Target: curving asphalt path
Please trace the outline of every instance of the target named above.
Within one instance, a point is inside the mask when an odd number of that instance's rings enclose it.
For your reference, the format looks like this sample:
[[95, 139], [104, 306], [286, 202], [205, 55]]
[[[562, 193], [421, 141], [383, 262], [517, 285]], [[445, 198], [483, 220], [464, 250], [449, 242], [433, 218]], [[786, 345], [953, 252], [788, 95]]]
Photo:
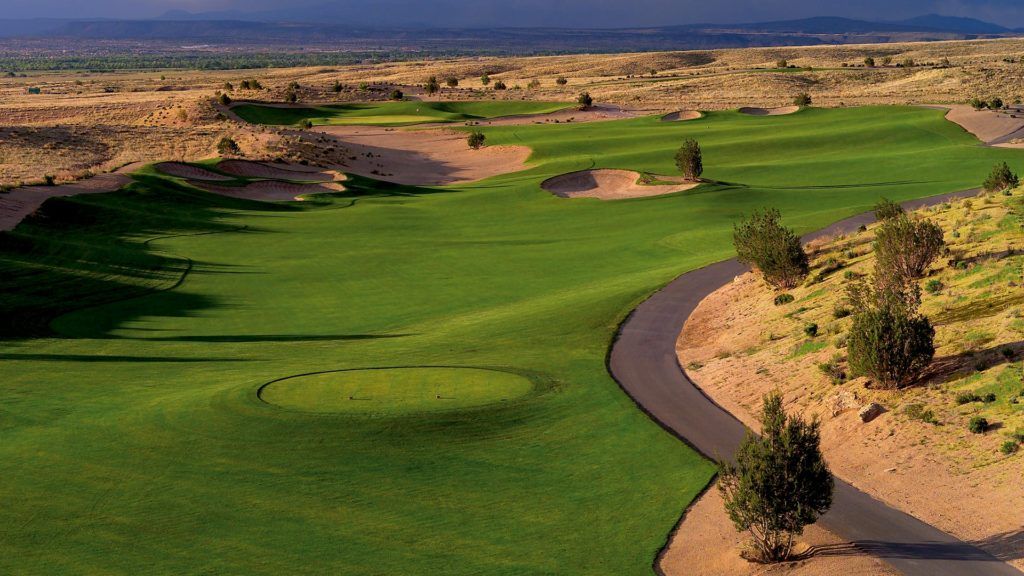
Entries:
[[[641, 409], [668, 431], [710, 458], [731, 458], [745, 433], [744, 425], [703, 393], [685, 374], [676, 356], [676, 342], [685, 322], [702, 299], [747, 269], [733, 258], [684, 274], [641, 304], [622, 325], [610, 352], [608, 364], [612, 376]], [[974, 545], [962, 541], [901, 511], [895, 509], [836, 478], [833, 506], [818, 522], [865, 552], [881, 559], [907, 576], [1022, 576], [1021, 572]], [[865, 213], [841, 221], [804, 237], [804, 241], [851, 231], [874, 220], [873, 214]], [[979, 190], [975, 189], [903, 203], [909, 209], [931, 206], [951, 199], [976, 195]]]

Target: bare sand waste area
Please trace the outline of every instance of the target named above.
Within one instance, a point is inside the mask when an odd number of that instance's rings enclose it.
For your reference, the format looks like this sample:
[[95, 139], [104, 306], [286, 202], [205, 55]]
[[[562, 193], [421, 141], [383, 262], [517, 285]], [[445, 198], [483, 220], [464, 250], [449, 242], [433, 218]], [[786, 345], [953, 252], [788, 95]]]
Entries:
[[654, 183], [646, 184], [642, 182], [643, 175], [635, 171], [611, 169], [596, 169], [568, 173], [551, 178], [541, 183], [543, 189], [557, 196], [565, 198], [597, 198], [603, 200], [614, 200], [662, 195], [688, 190], [697, 187], [700, 183], [673, 177], [656, 176]]

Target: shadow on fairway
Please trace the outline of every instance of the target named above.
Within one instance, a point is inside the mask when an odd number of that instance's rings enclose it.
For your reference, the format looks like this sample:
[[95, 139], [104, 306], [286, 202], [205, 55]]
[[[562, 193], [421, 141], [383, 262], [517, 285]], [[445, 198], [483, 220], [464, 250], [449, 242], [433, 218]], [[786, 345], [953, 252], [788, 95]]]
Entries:
[[94, 362], [115, 363], [193, 363], [216, 362], [249, 362], [249, 359], [217, 357], [176, 357], [154, 356], [102, 355], [58, 354], [32, 354], [0, 353], [0, 360], [9, 361], [43, 361], [66, 362], [79, 362], [90, 363]]

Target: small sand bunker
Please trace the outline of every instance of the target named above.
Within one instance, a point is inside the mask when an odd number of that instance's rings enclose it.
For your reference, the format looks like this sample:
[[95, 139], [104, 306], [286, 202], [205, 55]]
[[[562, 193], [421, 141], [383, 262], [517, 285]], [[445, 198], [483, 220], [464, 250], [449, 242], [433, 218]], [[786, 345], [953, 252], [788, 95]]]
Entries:
[[155, 168], [161, 173], [176, 177], [184, 178], [192, 180], [211, 181], [229, 181], [234, 179], [230, 176], [223, 175], [200, 167], [178, 162], [163, 162], [155, 165]]
[[792, 114], [800, 110], [800, 106], [788, 106], [772, 108], [746, 107], [742, 107], [738, 110], [740, 113], [754, 116], [771, 116]]
[[640, 184], [641, 175], [635, 171], [608, 169], [596, 169], [569, 173], [551, 178], [541, 183], [543, 189], [558, 196], [566, 198], [596, 198], [604, 200], [611, 200], [655, 196], [688, 190], [698, 186], [699, 182], [686, 181], [680, 178], [657, 177], [661, 182], [668, 181], [673, 184]]
[[663, 121], [684, 121], [698, 119], [704, 115], [700, 112], [695, 110], [683, 110], [664, 115], [661, 119]]
[[302, 195], [344, 192], [345, 187], [337, 183], [303, 184], [275, 181], [262, 181], [254, 182], [244, 186], [228, 186], [199, 181], [191, 181], [190, 184], [207, 191], [226, 196], [243, 199], [274, 202], [275, 201], [283, 201], [302, 200]]
[[278, 163], [274, 164], [241, 160], [224, 160], [217, 166], [219, 170], [232, 175], [249, 178], [262, 178], [284, 180], [312, 181], [327, 182], [336, 180], [335, 173], [299, 165], [291, 165]]

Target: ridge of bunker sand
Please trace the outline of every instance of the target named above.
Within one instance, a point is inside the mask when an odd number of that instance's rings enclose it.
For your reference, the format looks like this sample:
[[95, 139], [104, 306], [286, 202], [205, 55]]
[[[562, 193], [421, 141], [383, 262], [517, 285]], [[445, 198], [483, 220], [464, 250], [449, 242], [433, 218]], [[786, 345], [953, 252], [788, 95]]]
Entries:
[[309, 181], [330, 182], [338, 179], [336, 172], [295, 165], [277, 163], [273, 164], [262, 162], [257, 162], [232, 159], [220, 162], [216, 167], [220, 170], [231, 175], [248, 178], [263, 178], [281, 180]]
[[661, 120], [666, 122], [696, 120], [704, 116], [700, 111], [694, 110], [682, 110], [663, 115]]
[[604, 200], [626, 199], [662, 195], [688, 190], [698, 186], [700, 182], [687, 181], [680, 178], [658, 177], [660, 180], [674, 182], [670, 184], [639, 184], [641, 175], [636, 171], [613, 169], [593, 169], [567, 173], [550, 178], [541, 183], [542, 189], [562, 198], [596, 198]]
[[772, 116], [793, 114], [800, 110], [800, 106], [788, 106], [771, 108], [755, 107], [742, 107], [738, 109], [739, 113], [754, 116]]
[[334, 193], [343, 192], [345, 189], [343, 185], [336, 183], [306, 184], [266, 180], [253, 182], [244, 186], [229, 186], [201, 181], [189, 181], [192, 185], [207, 191], [226, 196], [243, 199], [274, 202], [275, 201], [285, 201], [302, 200], [301, 196], [312, 194]]

